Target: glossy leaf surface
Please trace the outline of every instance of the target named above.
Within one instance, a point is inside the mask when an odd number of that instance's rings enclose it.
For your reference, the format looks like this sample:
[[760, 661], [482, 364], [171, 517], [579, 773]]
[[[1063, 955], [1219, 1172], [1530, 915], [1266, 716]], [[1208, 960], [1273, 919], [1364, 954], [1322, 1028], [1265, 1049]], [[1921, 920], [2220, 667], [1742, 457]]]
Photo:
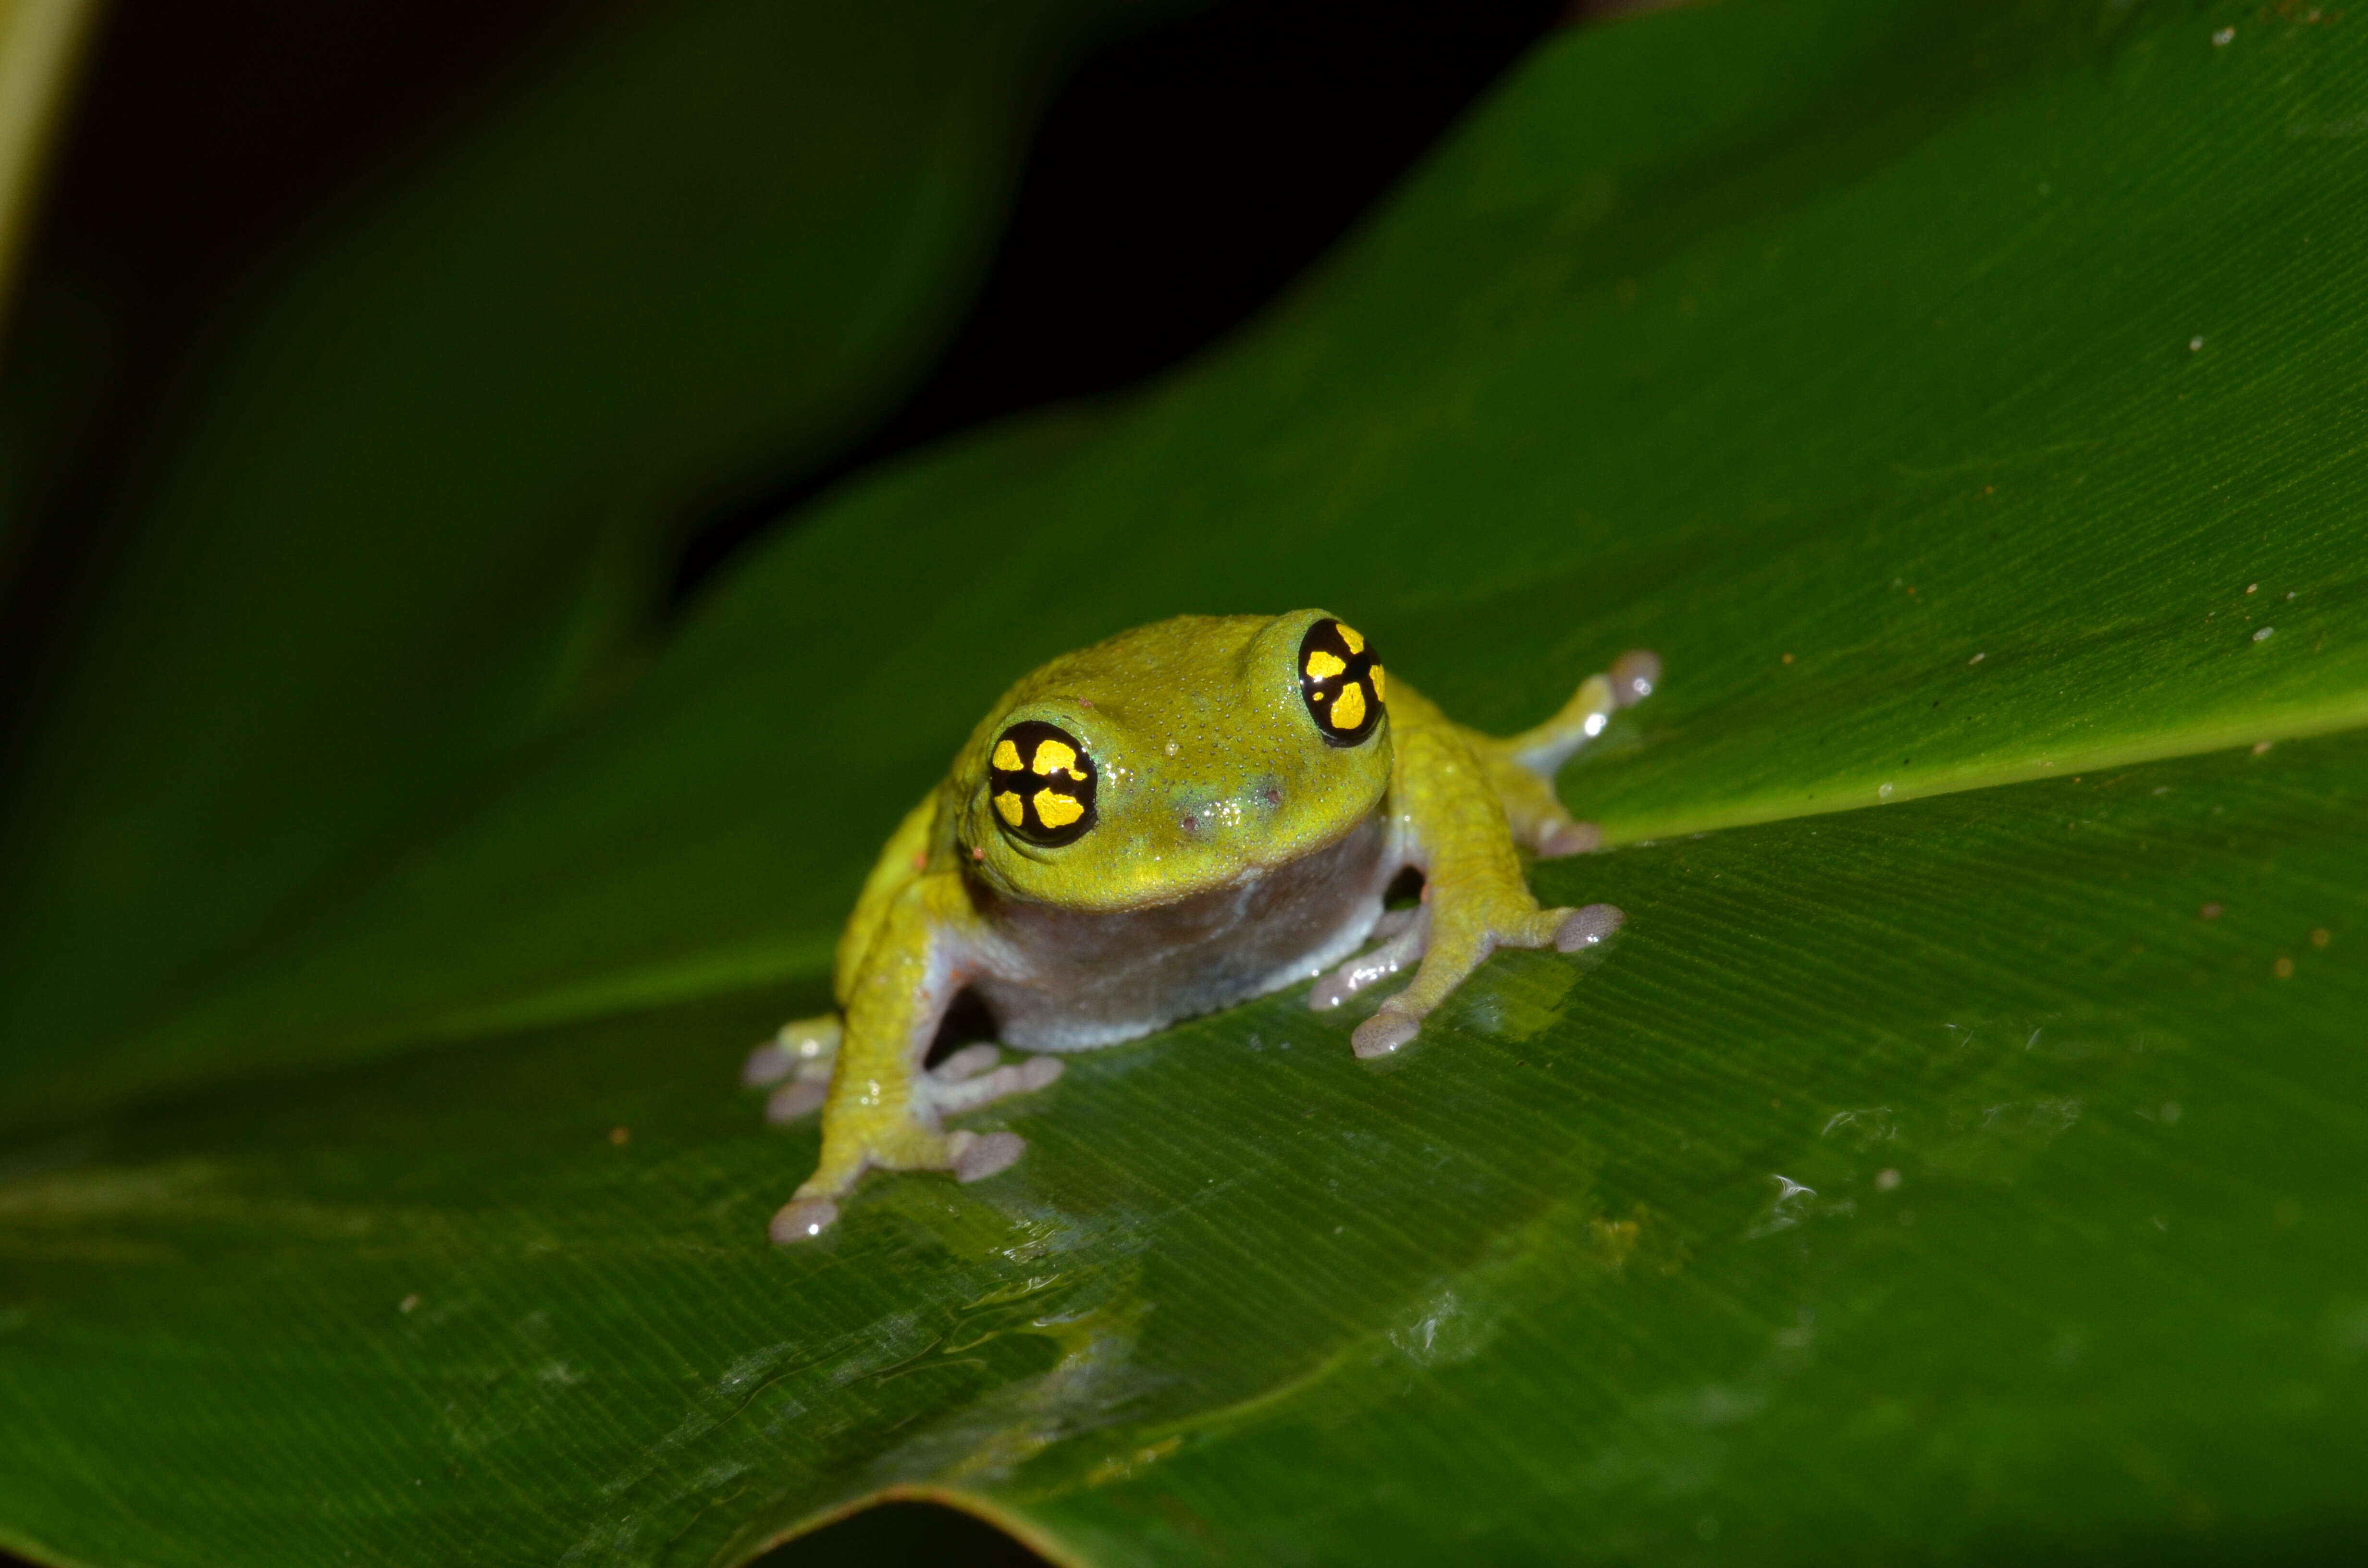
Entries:
[[17, 1415], [2, 1495], [11, 1533], [88, 1562], [736, 1561], [799, 1520], [889, 1486], [950, 1488], [1008, 1511], [1082, 1561], [1517, 1561], [1694, 1553], [1719, 1561], [1824, 1560], [1839, 1538], [1878, 1555], [1953, 1556], [2043, 1541], [2072, 1553], [2319, 1537], [2352, 1523], [2368, 1431], [2368, 1057], [2358, 1045], [2368, 953], [2368, 744], [2344, 738], [1742, 830], [1543, 870], [1549, 895], [1617, 899], [1634, 919], [1591, 973], [1542, 954], [1499, 957], [1409, 1058], [1375, 1071], [1349, 1054], [1349, 1024], [1285, 995], [1077, 1061], [1059, 1085], [999, 1117], [1032, 1144], [1012, 1173], [971, 1188], [934, 1176], [874, 1182], [825, 1245], [775, 1251], [763, 1221], [814, 1155], [813, 1133], [769, 1134], [730, 1082], [746, 1043], [816, 992], [760, 992], [480, 1041], [267, 1088], [230, 1088], [22, 1150], [0, 1200], [0, 1392]]
[[[1578, 33], [1546, 49], [1300, 300], [1228, 351], [1130, 408], [1000, 434], [868, 484], [789, 534], [715, 600], [620, 711], [61, 1080], [20, 1072], [15, 1163], [0, 1193], [0, 1392], [23, 1434], [0, 1467], [0, 1531], [74, 1559], [189, 1564], [368, 1559], [737, 1563], [780, 1535], [891, 1488], [956, 1497], [1080, 1562], [1374, 1562], [2309, 1555], [2357, 1530], [2368, 1434], [2368, 665], [2353, 396], [2368, 40], [2337, 17], [2188, 8], [1733, 3]], [[987, 1183], [875, 1178], [823, 1245], [771, 1250], [762, 1224], [814, 1153], [729, 1087], [744, 1049], [778, 1019], [823, 1006], [827, 944], [872, 847], [1008, 677], [1055, 651], [1156, 614], [1305, 603], [1353, 615], [1405, 676], [1472, 721], [1511, 729], [1625, 645], [1660, 648], [1669, 678], [1564, 785], [1624, 846], [1536, 869], [1542, 897], [1620, 903], [1632, 924], [1597, 962], [1499, 954], [1406, 1057], [1373, 1068], [1291, 993], [1076, 1060], [1053, 1089], [972, 1119], [1027, 1136], [1028, 1158]]]

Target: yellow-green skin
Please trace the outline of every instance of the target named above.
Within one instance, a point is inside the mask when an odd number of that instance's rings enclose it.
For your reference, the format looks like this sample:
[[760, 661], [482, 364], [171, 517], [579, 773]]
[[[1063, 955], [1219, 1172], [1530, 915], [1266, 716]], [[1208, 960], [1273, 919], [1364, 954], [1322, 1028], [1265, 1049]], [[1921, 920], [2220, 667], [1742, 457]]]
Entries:
[[[777, 1120], [823, 1106], [820, 1165], [772, 1223], [777, 1242], [818, 1234], [865, 1169], [949, 1169], [970, 1180], [1001, 1170], [1021, 1153], [1017, 1136], [943, 1131], [941, 1117], [1056, 1078], [1053, 1057], [994, 1067], [994, 1047], [972, 1047], [930, 1073], [922, 1066], [948, 1003], [973, 987], [998, 1019], [1006, 1044], [1063, 1051], [1110, 1043], [1338, 967], [1310, 1000], [1326, 1007], [1420, 957], [1416, 978], [1354, 1032], [1360, 1056], [1396, 1050], [1495, 947], [1589, 946], [1619, 924], [1610, 906], [1541, 910], [1527, 887], [1517, 846], [1549, 856], [1593, 847], [1595, 833], [1565, 813], [1550, 787], [1554, 771], [1620, 705], [1649, 691], [1658, 665], [1642, 653], [1588, 681], [1554, 721], [1510, 741], [1463, 729], [1382, 668], [1372, 676], [1381, 719], [1358, 744], [1329, 744], [1301, 693], [1301, 641], [1326, 612], [1308, 608], [1277, 617], [1184, 617], [1143, 627], [1051, 662], [1013, 685], [973, 733], [946, 780], [899, 825], [867, 881], [837, 948], [835, 987], [843, 1013], [791, 1026], [750, 1060], [751, 1083], [797, 1076], [773, 1098]], [[1074, 842], [1048, 848], [1008, 831], [990, 801], [990, 754], [1009, 725], [1041, 719], [1078, 738], [1099, 768], [1095, 825]], [[1424, 873], [1422, 908], [1376, 952], [1355, 956], [1384, 919], [1382, 891], [1407, 866]]]

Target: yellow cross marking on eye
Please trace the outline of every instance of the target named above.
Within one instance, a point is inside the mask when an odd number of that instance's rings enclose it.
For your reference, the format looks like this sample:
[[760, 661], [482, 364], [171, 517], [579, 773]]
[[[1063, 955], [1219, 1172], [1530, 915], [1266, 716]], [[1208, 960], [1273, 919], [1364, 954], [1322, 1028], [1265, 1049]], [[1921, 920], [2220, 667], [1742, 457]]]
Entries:
[[1034, 772], [1048, 777], [1059, 772], [1068, 772], [1071, 777], [1080, 778], [1084, 776], [1076, 769], [1076, 753], [1073, 748], [1058, 741], [1045, 739], [1038, 743], [1031, 767]]
[[1380, 702], [1385, 701], [1385, 686], [1383, 666], [1377, 664], [1371, 666], [1369, 674], [1375, 701]]
[[1048, 828], [1058, 829], [1071, 824], [1083, 816], [1085, 809], [1081, 802], [1070, 797], [1059, 794], [1048, 788], [1039, 790], [1032, 799], [1037, 814]]
[[1366, 645], [1365, 641], [1359, 632], [1344, 623], [1336, 623], [1337, 629], [1352, 654], [1363, 653]]
[[1331, 653], [1319, 649], [1310, 653], [1306, 665], [1306, 674], [1309, 678], [1321, 681], [1334, 677], [1346, 670], [1346, 663]]
[[1023, 800], [1018, 793], [1007, 790], [995, 795], [993, 801], [996, 808], [1008, 824], [1015, 828], [1020, 825], [1024, 812]]
[[1333, 722], [1336, 727], [1343, 731], [1355, 730], [1363, 721], [1366, 714], [1366, 702], [1361, 684], [1350, 683], [1342, 689], [1333, 710]]
[[1010, 738], [1005, 737], [999, 741], [993, 754], [992, 764], [995, 768], [1006, 771], [1018, 771], [1024, 766], [1016, 745]]

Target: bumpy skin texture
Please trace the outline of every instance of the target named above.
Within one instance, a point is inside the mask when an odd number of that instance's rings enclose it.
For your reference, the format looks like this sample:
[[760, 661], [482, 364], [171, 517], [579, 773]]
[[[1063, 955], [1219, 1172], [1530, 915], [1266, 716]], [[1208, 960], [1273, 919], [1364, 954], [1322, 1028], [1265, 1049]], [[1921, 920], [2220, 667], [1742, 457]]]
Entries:
[[[1551, 790], [1554, 772], [1619, 707], [1650, 693], [1658, 662], [1636, 653], [1588, 681], [1546, 725], [1505, 741], [1459, 726], [1383, 668], [1356, 631], [1313, 608], [1274, 617], [1181, 618], [1141, 628], [1046, 665], [1009, 689], [963, 746], [947, 780], [903, 821], [867, 881], [837, 949], [835, 987], [842, 1014], [790, 1025], [749, 1059], [748, 1083], [778, 1084], [768, 1112], [779, 1120], [823, 1108], [821, 1164], [771, 1225], [780, 1243], [820, 1233], [866, 1169], [948, 1169], [967, 1181], [1004, 1169], [1023, 1149], [1015, 1134], [945, 1131], [943, 1116], [1051, 1083], [1061, 1064], [1047, 1055], [1002, 1065], [995, 1046], [972, 1046], [928, 1072], [922, 1065], [949, 1003], [975, 987], [1009, 1045], [1057, 1052], [1104, 1045], [1320, 974], [1310, 1006], [1333, 1007], [1419, 959], [1415, 979], [1354, 1031], [1360, 1056], [1395, 1051], [1496, 947], [1589, 947], [1619, 926], [1616, 909], [1541, 909], [1528, 890], [1518, 850], [1563, 855], [1595, 846], [1593, 829], [1568, 817]], [[1407, 866], [1424, 873], [1423, 903], [1411, 914], [1383, 914], [1383, 891]]]

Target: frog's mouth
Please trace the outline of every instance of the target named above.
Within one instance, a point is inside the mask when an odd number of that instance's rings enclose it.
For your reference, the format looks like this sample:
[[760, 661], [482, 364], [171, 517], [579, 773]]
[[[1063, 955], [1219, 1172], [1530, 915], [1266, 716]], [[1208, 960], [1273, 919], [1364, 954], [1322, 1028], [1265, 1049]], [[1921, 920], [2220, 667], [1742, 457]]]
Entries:
[[1129, 840], [1105, 841], [1100, 856], [1074, 858], [1006, 843], [999, 853], [967, 861], [970, 870], [993, 894], [1015, 902], [1110, 915], [1170, 908], [1201, 899], [1240, 892], [1284, 873], [1315, 872], [1318, 881], [1342, 876], [1360, 883], [1362, 868], [1379, 859], [1383, 827], [1377, 808], [1360, 813], [1297, 824], [1281, 833], [1225, 831], [1224, 823], [1203, 824], [1168, 835], [1140, 835]]
[[1148, 885], [1105, 887], [1099, 897], [1046, 899], [993, 893], [1005, 913], [1020, 919], [1058, 923], [1068, 928], [1131, 932], [1126, 940], [1139, 945], [1144, 937], [1141, 921], [1155, 920], [1178, 940], [1188, 929], [1193, 941], [1221, 940], [1235, 927], [1257, 924], [1331, 924], [1350, 905], [1370, 904], [1378, 909], [1380, 891], [1390, 879], [1384, 866], [1385, 827], [1377, 814], [1348, 824], [1332, 841], [1287, 858], [1214, 868], [1188, 881], [1169, 875]]

